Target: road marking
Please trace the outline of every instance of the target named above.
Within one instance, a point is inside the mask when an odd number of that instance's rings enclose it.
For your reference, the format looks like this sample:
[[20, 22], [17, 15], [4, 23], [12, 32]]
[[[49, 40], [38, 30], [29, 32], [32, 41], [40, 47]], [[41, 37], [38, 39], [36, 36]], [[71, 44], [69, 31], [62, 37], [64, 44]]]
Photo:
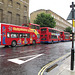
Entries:
[[20, 53], [24, 53], [33, 51], [35, 50], [31, 50], [27, 51], [20, 51]]
[[32, 50], [24, 51], [20, 51], [20, 53], [24, 53], [34, 51], [40, 50], [41, 48]]
[[4, 56], [6, 55], [0, 55], [0, 57]]
[[57, 59], [49, 63], [42, 68], [38, 73], [38, 75], [43, 75], [44, 71], [50, 66], [55, 63], [62, 59], [71, 54], [70, 52], [65, 55], [61, 57], [60, 57]]
[[[20, 65], [22, 64], [30, 61], [34, 59], [43, 55], [45, 54], [37, 54], [39, 55], [34, 55], [22, 57], [11, 59], [9, 59], [7, 60]], [[28, 59], [25, 61], [20, 59], [26, 59], [24, 58], [29, 58], [29, 59]], [[29, 57], [32, 57], [30, 58]]]

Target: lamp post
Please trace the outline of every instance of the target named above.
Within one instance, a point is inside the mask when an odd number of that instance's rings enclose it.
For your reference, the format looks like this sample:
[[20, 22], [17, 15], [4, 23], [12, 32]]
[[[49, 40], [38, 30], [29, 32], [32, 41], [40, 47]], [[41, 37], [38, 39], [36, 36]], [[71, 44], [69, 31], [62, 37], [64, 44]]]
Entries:
[[73, 1], [71, 6], [70, 4], [70, 8], [72, 8], [72, 43], [71, 56], [71, 70], [74, 70], [74, 8], [75, 6]]

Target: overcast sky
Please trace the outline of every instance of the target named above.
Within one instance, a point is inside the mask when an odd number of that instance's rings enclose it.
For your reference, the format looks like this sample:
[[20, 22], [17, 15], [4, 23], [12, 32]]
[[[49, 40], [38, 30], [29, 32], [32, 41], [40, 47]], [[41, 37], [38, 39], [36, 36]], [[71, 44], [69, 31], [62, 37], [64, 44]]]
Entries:
[[72, 3], [73, 1], [75, 5], [75, 0], [28, 0], [30, 1], [29, 6], [29, 13], [33, 13], [31, 12], [41, 9], [47, 9], [45, 10], [49, 9], [56, 13], [57, 14], [65, 19], [67, 19], [68, 16], [71, 10], [70, 6]]

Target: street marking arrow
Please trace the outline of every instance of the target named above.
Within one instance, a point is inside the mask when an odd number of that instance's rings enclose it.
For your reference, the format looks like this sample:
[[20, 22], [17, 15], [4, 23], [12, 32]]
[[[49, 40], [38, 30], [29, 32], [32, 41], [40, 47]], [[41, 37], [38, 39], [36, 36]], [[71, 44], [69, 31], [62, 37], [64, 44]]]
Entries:
[[[30, 61], [38, 57], [42, 56], [43, 55], [45, 54], [31, 55], [31, 56], [19, 57], [20, 58], [8, 59], [8, 61], [21, 65], [22, 64]], [[27, 59], [26, 61], [22, 60], [21, 59], [29, 58], [29, 59]], [[30, 58], [29, 57], [30, 57]]]

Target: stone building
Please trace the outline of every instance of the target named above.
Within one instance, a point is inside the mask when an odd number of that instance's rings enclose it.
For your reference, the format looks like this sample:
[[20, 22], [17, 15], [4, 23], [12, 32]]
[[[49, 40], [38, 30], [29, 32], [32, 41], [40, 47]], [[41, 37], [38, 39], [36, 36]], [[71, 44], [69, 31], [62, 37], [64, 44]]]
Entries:
[[52, 14], [50, 15], [54, 17], [56, 22], [56, 27], [54, 28], [59, 30], [62, 31], [67, 27], [69, 26], [72, 27], [72, 24], [71, 24], [66, 20], [52, 11], [51, 10], [47, 10], [42, 9], [35, 11], [30, 14], [30, 22], [33, 23], [37, 16], [37, 14], [43, 13]]
[[29, 0], [0, 0], [0, 23], [6, 23], [13, 24], [20, 25], [24, 23], [28, 23], [29, 11]]

